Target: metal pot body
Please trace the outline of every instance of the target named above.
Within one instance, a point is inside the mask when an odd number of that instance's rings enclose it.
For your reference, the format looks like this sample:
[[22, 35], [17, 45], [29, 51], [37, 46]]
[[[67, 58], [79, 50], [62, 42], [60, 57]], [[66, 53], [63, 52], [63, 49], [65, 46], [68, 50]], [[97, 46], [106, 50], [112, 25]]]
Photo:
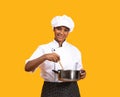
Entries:
[[58, 70], [58, 79], [62, 81], [76, 81], [80, 80], [80, 71], [78, 70]]

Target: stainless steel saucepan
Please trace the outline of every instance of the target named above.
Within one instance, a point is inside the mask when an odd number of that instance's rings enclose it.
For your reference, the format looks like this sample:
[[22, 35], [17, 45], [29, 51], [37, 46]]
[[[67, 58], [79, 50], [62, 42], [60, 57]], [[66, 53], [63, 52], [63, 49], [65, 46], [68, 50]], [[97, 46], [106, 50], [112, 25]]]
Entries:
[[55, 71], [57, 70], [51, 70], [54, 72], [58, 74], [58, 79], [61, 81], [76, 81], [80, 80], [80, 76], [81, 72], [84, 72], [81, 70], [61, 70]]

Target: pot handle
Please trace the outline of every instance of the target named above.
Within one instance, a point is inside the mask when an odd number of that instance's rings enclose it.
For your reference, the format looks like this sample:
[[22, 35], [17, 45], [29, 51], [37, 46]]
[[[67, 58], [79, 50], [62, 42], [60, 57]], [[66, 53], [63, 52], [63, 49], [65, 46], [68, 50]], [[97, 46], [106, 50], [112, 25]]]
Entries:
[[58, 74], [59, 72], [55, 70], [52, 70], [53, 72]]

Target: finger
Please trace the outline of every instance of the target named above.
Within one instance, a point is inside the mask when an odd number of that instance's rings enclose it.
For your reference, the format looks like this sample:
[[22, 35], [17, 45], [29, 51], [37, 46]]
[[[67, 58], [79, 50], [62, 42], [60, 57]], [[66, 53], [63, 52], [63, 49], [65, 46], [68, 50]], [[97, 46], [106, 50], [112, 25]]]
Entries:
[[57, 62], [57, 59], [54, 59], [54, 62]]
[[56, 54], [53, 55], [55, 60], [58, 61], [60, 60], [60, 56]]
[[58, 61], [57, 57], [53, 57], [53, 62], [57, 62]]
[[60, 61], [60, 56], [58, 54], [54, 53], [53, 53], [55, 57], [57, 57]]
[[80, 72], [83, 73], [86, 71], [82, 69], [81, 68]]
[[82, 75], [81, 74], [80, 79], [84, 79], [86, 76], [87, 75]]
[[82, 73], [81, 74], [81, 75], [85, 75], [87, 73], [84, 72]]

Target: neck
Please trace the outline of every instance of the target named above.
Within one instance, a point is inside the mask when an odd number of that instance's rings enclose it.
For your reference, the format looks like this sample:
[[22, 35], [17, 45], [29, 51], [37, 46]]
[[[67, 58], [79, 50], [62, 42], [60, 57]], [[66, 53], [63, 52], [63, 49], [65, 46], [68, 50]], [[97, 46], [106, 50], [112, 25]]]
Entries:
[[62, 47], [62, 43], [64, 42], [57, 42], [59, 43], [59, 47]]
[[65, 40], [63, 41], [59, 41], [55, 40], [58, 42], [60, 48], [61, 46], [62, 48], [62, 45]]

